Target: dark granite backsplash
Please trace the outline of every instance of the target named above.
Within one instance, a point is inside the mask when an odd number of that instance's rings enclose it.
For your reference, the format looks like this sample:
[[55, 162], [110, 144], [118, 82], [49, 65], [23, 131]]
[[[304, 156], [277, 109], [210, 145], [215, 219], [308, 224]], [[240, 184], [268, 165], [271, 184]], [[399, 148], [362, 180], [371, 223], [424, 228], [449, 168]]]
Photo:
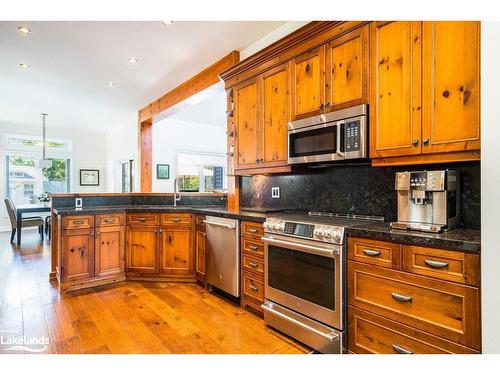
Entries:
[[[281, 175], [241, 177], [240, 206], [323, 211], [377, 215], [381, 215], [390, 221], [394, 221], [397, 217], [396, 193], [394, 189], [396, 171], [454, 169], [460, 173], [461, 203], [461, 226], [480, 228], [480, 162], [474, 162], [464, 163], [440, 165], [429, 165], [405, 167], [372, 167], [368, 164], [334, 165], [323, 168], [309, 168], [307, 173], [291, 175]], [[271, 199], [271, 189], [274, 185], [280, 187], [280, 199]]]
[[[83, 207], [108, 206], [141, 205], [173, 205], [173, 197], [171, 196], [143, 195], [130, 195], [126, 196], [83, 196]], [[226, 196], [197, 196], [181, 195], [181, 200], [176, 204], [181, 205], [215, 205], [226, 206], [227, 202]], [[52, 200], [52, 207], [56, 208], [67, 207], [71, 207], [75, 205], [75, 197], [54, 197]]]

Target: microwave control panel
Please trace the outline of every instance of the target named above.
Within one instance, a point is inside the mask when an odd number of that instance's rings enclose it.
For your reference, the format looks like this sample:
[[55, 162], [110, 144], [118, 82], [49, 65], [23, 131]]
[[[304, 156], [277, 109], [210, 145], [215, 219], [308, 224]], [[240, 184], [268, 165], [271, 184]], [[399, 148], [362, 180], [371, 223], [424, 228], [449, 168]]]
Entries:
[[354, 151], [358, 151], [360, 148], [360, 122], [358, 119], [357, 121], [345, 122], [345, 152]]

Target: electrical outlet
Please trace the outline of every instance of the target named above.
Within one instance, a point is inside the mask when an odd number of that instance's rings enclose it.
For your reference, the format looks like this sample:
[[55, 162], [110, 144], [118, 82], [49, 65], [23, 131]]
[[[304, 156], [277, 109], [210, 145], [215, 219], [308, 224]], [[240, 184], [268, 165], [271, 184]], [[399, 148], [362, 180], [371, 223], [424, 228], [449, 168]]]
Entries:
[[75, 198], [75, 207], [77, 208], [81, 208], [82, 206], [82, 198]]
[[272, 198], [280, 198], [280, 188], [278, 187], [272, 187]]

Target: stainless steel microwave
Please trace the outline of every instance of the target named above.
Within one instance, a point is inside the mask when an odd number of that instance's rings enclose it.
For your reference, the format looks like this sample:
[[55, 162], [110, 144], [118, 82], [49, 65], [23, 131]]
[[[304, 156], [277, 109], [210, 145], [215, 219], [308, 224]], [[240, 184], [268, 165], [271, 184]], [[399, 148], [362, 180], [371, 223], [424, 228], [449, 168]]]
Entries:
[[299, 120], [288, 123], [288, 164], [297, 164], [334, 161], [341, 160], [368, 158], [368, 130], [367, 126], [368, 110], [368, 105], [359, 105], [357, 106]]

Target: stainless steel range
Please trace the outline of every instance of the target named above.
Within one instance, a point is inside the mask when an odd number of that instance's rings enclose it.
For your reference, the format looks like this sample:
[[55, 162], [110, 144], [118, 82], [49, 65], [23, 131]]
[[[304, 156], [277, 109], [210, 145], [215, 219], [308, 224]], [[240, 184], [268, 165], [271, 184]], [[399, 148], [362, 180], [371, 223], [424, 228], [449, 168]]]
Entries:
[[265, 323], [323, 353], [343, 353], [345, 346], [345, 264], [346, 250], [345, 227], [354, 223], [368, 219], [384, 220], [377, 217], [341, 215], [337, 214], [311, 212], [307, 214], [282, 213], [277, 216], [268, 218], [264, 224], [264, 236], [266, 265], [265, 274], [265, 291], [266, 299], [263, 306]]

